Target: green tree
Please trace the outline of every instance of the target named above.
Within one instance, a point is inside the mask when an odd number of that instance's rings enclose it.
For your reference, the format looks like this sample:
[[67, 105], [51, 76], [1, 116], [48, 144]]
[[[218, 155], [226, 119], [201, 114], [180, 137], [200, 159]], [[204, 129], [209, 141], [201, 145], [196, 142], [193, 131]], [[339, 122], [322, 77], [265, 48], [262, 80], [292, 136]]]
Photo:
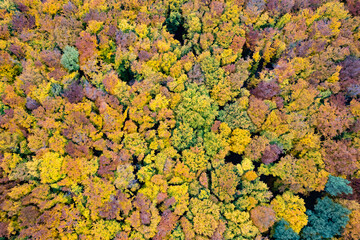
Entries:
[[349, 220], [349, 215], [351, 211], [339, 204], [334, 202], [330, 198], [326, 197], [322, 199], [319, 199], [313, 210], [309, 210], [306, 212], [308, 216], [308, 225], [302, 230], [301, 235], [303, 239], [313, 240], [330, 239], [341, 234], [342, 227], [343, 229]]
[[279, 222], [275, 224], [273, 238], [276, 240], [299, 240], [300, 238], [298, 234], [294, 232], [292, 228], [290, 228], [289, 223], [285, 220], [283, 219], [279, 221]]
[[70, 46], [66, 46], [64, 49], [64, 53], [61, 58], [61, 63], [64, 67], [70, 71], [74, 71], [79, 70], [79, 54], [78, 50], [74, 47]]
[[203, 129], [210, 128], [218, 114], [218, 107], [214, 100], [210, 98], [209, 94], [205, 87], [206, 86], [198, 86], [195, 84], [189, 84], [188, 89], [181, 94], [182, 99], [175, 112], [177, 116], [178, 121], [189, 124], [189, 126], [195, 129]]
[[342, 194], [342, 193], [347, 194], [352, 194], [353, 192], [352, 186], [347, 185], [351, 182], [341, 177], [336, 177], [331, 175], [330, 174], [327, 182], [325, 186], [325, 191], [329, 193], [332, 196], [336, 196]]

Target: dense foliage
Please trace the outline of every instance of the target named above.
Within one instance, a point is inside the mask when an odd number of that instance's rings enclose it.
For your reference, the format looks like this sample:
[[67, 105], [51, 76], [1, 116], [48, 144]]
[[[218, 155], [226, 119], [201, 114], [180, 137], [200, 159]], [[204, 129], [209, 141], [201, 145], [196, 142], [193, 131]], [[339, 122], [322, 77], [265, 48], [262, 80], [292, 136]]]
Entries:
[[328, 181], [325, 186], [325, 190], [332, 196], [336, 196], [340, 194], [351, 194], [353, 193], [353, 189], [348, 184], [351, 182], [347, 180], [340, 177], [335, 177], [331, 175], [329, 175]]
[[336, 239], [360, 239], [360, 0], [66, 0], [1, 0], [0, 5], [0, 239], [235, 239]]
[[79, 54], [75, 47], [66, 46], [64, 49], [64, 52], [61, 58], [61, 64], [62, 64], [64, 68], [68, 69], [70, 71], [78, 70], [79, 69], [78, 60]]
[[350, 211], [339, 204], [333, 202], [330, 198], [326, 197], [324, 199], [320, 199], [314, 208], [314, 211], [310, 210], [306, 211], [309, 218], [309, 224], [302, 231], [302, 235], [304, 239], [309, 239], [313, 240], [322, 239], [330, 239], [335, 236], [340, 234], [341, 228], [345, 227], [349, 219], [348, 215], [350, 214]]

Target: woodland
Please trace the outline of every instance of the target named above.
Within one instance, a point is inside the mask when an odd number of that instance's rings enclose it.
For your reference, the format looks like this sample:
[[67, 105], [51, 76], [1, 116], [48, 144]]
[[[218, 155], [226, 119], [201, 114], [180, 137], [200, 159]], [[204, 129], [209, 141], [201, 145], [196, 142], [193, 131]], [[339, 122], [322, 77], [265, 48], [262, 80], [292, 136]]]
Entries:
[[0, 0], [0, 240], [51, 239], [78, 240], [163, 240], [323, 240], [360, 240], [360, 0], [58, 0]]

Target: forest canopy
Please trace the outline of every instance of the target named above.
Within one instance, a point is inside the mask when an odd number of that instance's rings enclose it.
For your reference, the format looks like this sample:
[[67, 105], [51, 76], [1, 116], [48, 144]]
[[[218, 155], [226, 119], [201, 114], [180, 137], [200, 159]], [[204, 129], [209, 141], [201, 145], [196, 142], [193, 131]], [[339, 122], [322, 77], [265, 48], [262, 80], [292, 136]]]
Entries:
[[232, 240], [319, 240], [323, 239], [344, 240], [360, 239], [360, 0], [58, 0], [1, 0], [0, 5], [0, 240], [27, 239], [111, 239]]

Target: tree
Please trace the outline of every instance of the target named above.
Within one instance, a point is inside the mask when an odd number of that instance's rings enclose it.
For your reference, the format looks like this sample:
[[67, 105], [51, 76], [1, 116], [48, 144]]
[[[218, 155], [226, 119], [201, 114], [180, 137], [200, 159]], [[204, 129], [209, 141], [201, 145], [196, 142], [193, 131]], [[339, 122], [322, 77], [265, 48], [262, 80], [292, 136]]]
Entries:
[[352, 188], [348, 184], [351, 182], [341, 177], [337, 177], [330, 175], [329, 176], [329, 177], [325, 187], [325, 191], [329, 193], [332, 196], [337, 196], [341, 194], [352, 194], [353, 192]]
[[76, 238], [77, 234], [75, 233], [74, 228], [77, 222], [85, 221], [81, 217], [79, 210], [72, 204], [57, 203], [54, 207], [44, 210], [40, 213], [36, 208], [32, 207], [28, 207], [23, 210], [20, 216], [24, 224], [29, 226], [21, 229], [19, 236], [21, 238], [31, 237], [34, 238]]
[[164, 239], [175, 227], [178, 219], [179, 219], [179, 216], [175, 215], [169, 208], [162, 213], [161, 220], [158, 226], [157, 227], [157, 233], [155, 237], [153, 238], [156, 240]]
[[351, 125], [352, 121], [352, 116], [349, 110], [345, 105], [345, 99], [342, 99], [338, 102], [336, 98], [331, 98], [330, 100], [326, 100], [325, 104], [320, 106], [318, 111], [314, 116], [313, 114], [312, 122], [325, 137], [329, 137], [331, 138], [336, 136], [342, 133]]
[[268, 106], [262, 100], [255, 97], [251, 96], [249, 100], [249, 107], [247, 111], [248, 114], [250, 118], [254, 124], [259, 129], [266, 119], [266, 118], [270, 111]]
[[23, 162], [23, 160], [19, 155], [15, 153], [11, 154], [12, 153], [5, 152], [2, 157], [1, 164], [0, 162], [0, 167], [2, 168], [4, 172], [8, 174], [12, 172], [12, 170], [16, 168], [16, 167], [19, 163]]
[[76, 48], [71, 46], [67, 46], [64, 48], [64, 52], [61, 58], [61, 63], [64, 67], [70, 71], [75, 71], [79, 69], [79, 54]]
[[190, 147], [190, 149], [187, 149], [182, 152], [182, 157], [185, 164], [188, 165], [191, 170], [195, 172], [207, 170], [208, 160], [209, 160], [207, 156], [205, 154], [203, 147], [194, 146], [196, 147], [194, 147]]
[[137, 184], [137, 179], [136, 181], [133, 171], [134, 173], [134, 166], [130, 164], [119, 165], [117, 168], [117, 172], [116, 170], [114, 185], [119, 189], [124, 190], [128, 188], [130, 189], [134, 188]]
[[177, 120], [185, 124], [189, 124], [190, 127], [194, 129], [203, 129], [210, 128], [218, 113], [218, 107], [216, 103], [210, 97], [207, 91], [204, 86], [200, 86], [200, 87], [195, 84], [189, 84], [188, 89], [181, 94], [182, 98], [181, 102], [177, 107], [175, 111], [177, 116]]
[[180, 29], [184, 27], [182, 26], [184, 21], [182, 15], [177, 11], [171, 11], [168, 18], [166, 19], [165, 23], [168, 31], [173, 34], [177, 34], [177, 32], [182, 30]]
[[234, 165], [230, 163], [228, 163], [214, 170], [211, 175], [211, 189], [214, 193], [221, 201], [228, 202], [233, 201], [234, 197], [239, 180], [239, 178], [236, 173]]
[[83, 209], [84, 213], [83, 214], [88, 218], [95, 221], [100, 219], [100, 211], [107, 203], [111, 201], [116, 192], [115, 191], [115, 186], [110, 182], [96, 176], [91, 176], [85, 179], [81, 182], [84, 184], [84, 188], [83, 192], [78, 193], [78, 204], [83, 205]]
[[220, 213], [220, 209], [218, 205], [213, 202], [209, 199], [200, 200], [196, 198], [192, 198], [190, 202], [189, 209], [191, 213], [189, 217], [194, 229], [194, 231], [197, 235], [211, 237], [215, 231], [219, 224]]
[[267, 175], [271, 175], [279, 177], [282, 181], [278, 181], [280, 189], [285, 189], [288, 187], [296, 193], [305, 193], [313, 191], [322, 191], [325, 187], [326, 182], [328, 178], [328, 172], [324, 168], [324, 163], [321, 158], [321, 154], [317, 152], [308, 152], [306, 155], [299, 159], [294, 157], [290, 155], [287, 155], [278, 162], [273, 165], [262, 165], [259, 170], [260, 173]]
[[279, 86], [273, 81], [269, 82], [267, 82], [261, 81], [256, 88], [251, 91], [252, 94], [256, 97], [260, 99], [270, 99], [278, 94], [280, 90]]
[[328, 239], [341, 235], [341, 230], [345, 227], [349, 220], [349, 215], [351, 211], [339, 204], [334, 202], [328, 197], [324, 197], [323, 199], [319, 199], [313, 210], [307, 210], [306, 214], [308, 215], [308, 225], [302, 230], [301, 234], [301, 238], [313, 240]]
[[348, 96], [352, 97], [358, 94], [357, 86], [357, 82], [356, 80], [360, 75], [359, 66], [360, 68], [360, 61], [359, 59], [354, 57], [348, 56], [345, 60], [341, 62], [341, 66], [340, 75], [339, 74], [341, 88], [346, 94]]
[[240, 154], [242, 154], [245, 150], [246, 146], [250, 143], [251, 139], [251, 135], [249, 131], [247, 130], [239, 129], [235, 129], [232, 133], [230, 138], [229, 140], [230, 150], [235, 153]]
[[97, 51], [96, 46], [97, 48], [97, 43], [96, 36], [91, 36], [89, 32], [81, 31], [80, 35], [76, 41], [75, 45], [79, 52], [79, 60], [81, 67], [85, 67], [86, 64], [93, 64], [92, 60], [96, 59], [97, 55]]
[[347, 175], [352, 175], [358, 168], [356, 161], [356, 149], [350, 146], [348, 142], [343, 141], [326, 140], [328, 141], [323, 142], [323, 147], [322, 152], [323, 150], [324, 161], [326, 168], [329, 172], [335, 176], [340, 174]]
[[7, 81], [13, 81], [13, 78], [21, 73], [22, 69], [21, 65], [16, 62], [8, 53], [4, 51], [0, 51], [0, 57], [1, 61], [0, 66], [0, 75], [1, 79], [3, 79]]
[[102, 220], [97, 221], [94, 223], [93, 224], [89, 235], [87, 235], [87, 237], [91, 237], [97, 239], [101, 239], [108, 240], [113, 239], [116, 235], [118, 233], [121, 231], [121, 225], [119, 222], [112, 220], [106, 220], [100, 219]]
[[234, 103], [225, 105], [224, 110], [219, 111], [219, 115], [218, 119], [223, 122], [227, 123], [229, 127], [233, 129], [238, 128], [242, 129], [249, 130], [252, 132], [256, 129], [255, 125], [252, 122], [246, 111], [248, 102], [248, 99], [245, 97], [243, 97], [239, 99]]
[[346, 2], [347, 7], [348, 5], [349, 11], [349, 12], [355, 16], [359, 16], [360, 14], [360, 9], [358, 0], [349, 0], [347, 1]]
[[12, 23], [13, 29], [14, 30], [18, 33], [20, 33], [25, 30], [31, 29], [35, 27], [35, 17], [32, 15], [25, 13], [19, 13], [15, 15], [14, 15], [12, 19]]
[[359, 201], [360, 201], [360, 187], [359, 189], [360, 183], [360, 179], [358, 178], [352, 177], [354, 178], [350, 178], [350, 185], [353, 190], [353, 193], [346, 196], [344, 196], [348, 199]]
[[287, 221], [294, 232], [298, 234], [302, 228], [306, 225], [308, 221], [308, 217], [305, 213], [306, 209], [305, 207], [305, 203], [303, 199], [295, 195], [292, 192], [288, 191], [281, 195], [277, 195], [271, 202], [271, 204], [276, 213], [277, 219], [283, 219]]
[[[251, 141], [247, 146], [244, 153], [246, 157], [254, 161], [258, 161], [258, 160], [262, 159], [263, 153], [264, 155], [265, 150], [269, 148], [270, 140], [263, 136], [253, 136], [251, 139]], [[264, 159], [266, 157], [265, 155]]]
[[282, 149], [280, 148], [275, 144], [271, 144], [266, 147], [263, 153], [261, 160], [264, 164], [269, 164], [275, 161], [280, 157], [278, 156], [282, 153]]
[[36, 158], [34, 162], [39, 161], [39, 166], [41, 182], [44, 183], [52, 183], [56, 182], [65, 176], [61, 173], [61, 170], [63, 163], [64, 158], [57, 153], [55, 152], [46, 152], [45, 154], [40, 157]]
[[276, 218], [275, 211], [271, 208], [273, 207], [262, 206], [258, 206], [256, 207], [250, 211], [252, 222], [253, 220], [254, 225], [258, 227], [260, 231], [261, 232], [265, 232], [271, 227], [272, 227], [276, 220]]
[[283, 219], [281, 220], [275, 224], [273, 238], [277, 240], [299, 240], [300, 238], [300, 237], [291, 227], [290, 229], [289, 223], [285, 220]]
[[226, 224], [227, 228], [225, 230], [223, 234], [223, 239], [234, 239], [238, 238], [247, 239], [254, 239], [256, 235], [260, 235], [259, 229], [254, 225], [250, 216], [249, 212], [239, 210], [234, 204], [230, 203], [224, 205], [222, 209], [222, 213], [226, 220]]
[[355, 239], [359, 239], [360, 237], [360, 204], [357, 202], [353, 200], [338, 199], [335, 201], [345, 207], [351, 211], [351, 215], [350, 213], [349, 218], [350, 219], [341, 235], [342, 235], [340, 239], [348, 240]]
[[185, 123], [186, 124], [180, 123], [178, 127], [174, 129], [171, 139], [173, 145], [176, 149], [181, 150], [186, 149], [196, 144], [196, 140], [194, 130], [189, 124]]
[[[239, 197], [234, 204], [236, 205], [236, 207], [242, 211], [249, 211], [259, 205], [261, 205], [268, 204], [273, 195], [266, 183], [262, 181], [258, 178], [252, 181], [251, 181], [244, 179], [241, 183], [239, 187], [241, 190], [238, 191], [238, 195]], [[250, 170], [243, 164], [242, 169], [246, 170]]]
[[84, 94], [83, 88], [81, 84], [74, 82], [64, 90], [63, 96], [67, 98], [68, 99], [70, 103], [77, 103], [83, 100]]

